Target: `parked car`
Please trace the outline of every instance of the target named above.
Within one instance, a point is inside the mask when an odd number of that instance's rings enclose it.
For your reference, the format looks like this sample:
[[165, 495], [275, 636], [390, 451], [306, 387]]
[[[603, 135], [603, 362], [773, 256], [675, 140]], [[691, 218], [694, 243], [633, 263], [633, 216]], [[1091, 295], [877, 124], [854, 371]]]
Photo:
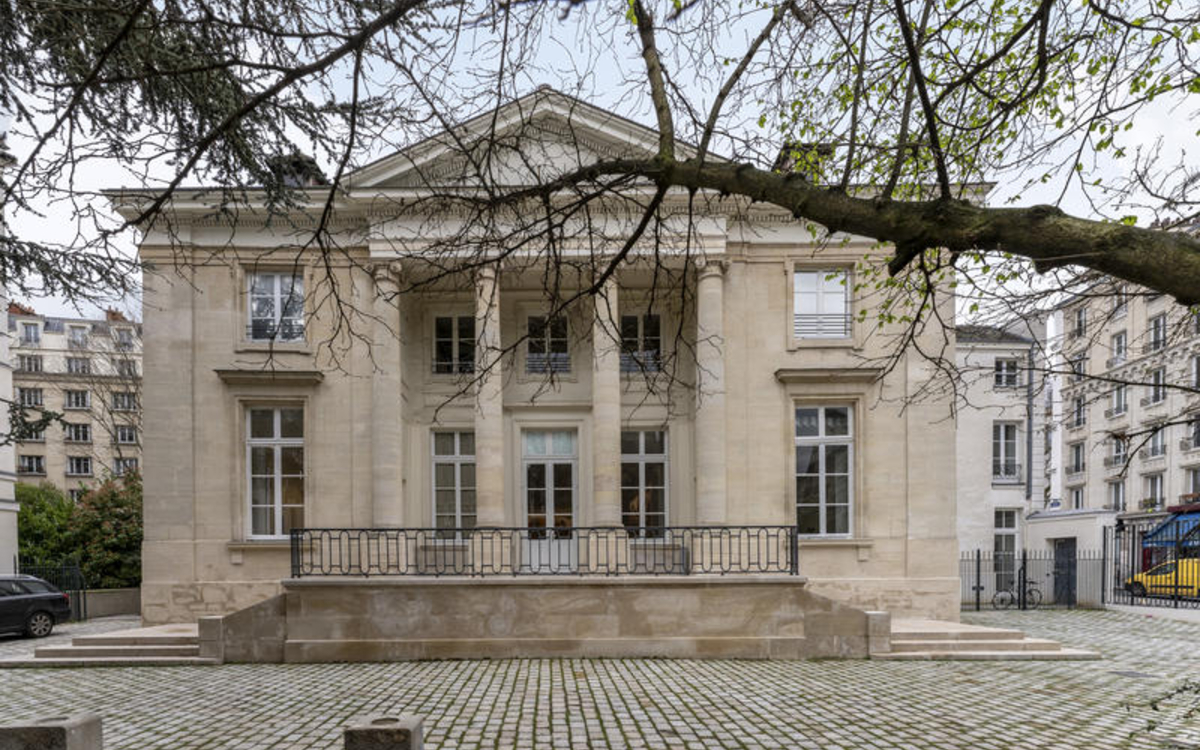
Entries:
[[1135, 596], [1170, 596], [1176, 593], [1182, 597], [1200, 597], [1200, 558], [1184, 558], [1176, 561], [1171, 561], [1160, 564], [1144, 572], [1134, 575], [1126, 580], [1125, 589]]
[[51, 633], [56, 623], [70, 618], [71, 612], [70, 600], [66, 594], [42, 579], [26, 575], [0, 575], [0, 633], [22, 633], [34, 637], [45, 637]]

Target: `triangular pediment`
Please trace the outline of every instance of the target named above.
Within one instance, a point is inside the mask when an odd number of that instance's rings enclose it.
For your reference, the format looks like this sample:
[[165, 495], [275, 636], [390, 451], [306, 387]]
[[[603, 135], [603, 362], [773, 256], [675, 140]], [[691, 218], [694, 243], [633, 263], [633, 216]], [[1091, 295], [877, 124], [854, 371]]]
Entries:
[[[492, 185], [515, 186], [537, 184], [600, 160], [652, 157], [658, 149], [657, 131], [549, 88], [540, 88], [534, 92], [481, 115], [353, 172], [347, 183], [352, 189], [373, 188], [377, 189], [467, 186], [479, 184], [479, 172], [483, 170]], [[681, 144], [680, 150], [691, 150]]]

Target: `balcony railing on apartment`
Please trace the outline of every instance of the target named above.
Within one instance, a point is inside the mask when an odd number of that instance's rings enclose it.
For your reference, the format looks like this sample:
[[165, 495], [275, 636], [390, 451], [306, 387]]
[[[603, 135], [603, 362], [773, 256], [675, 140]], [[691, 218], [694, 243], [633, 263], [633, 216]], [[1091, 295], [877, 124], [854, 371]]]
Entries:
[[1143, 407], [1152, 407], [1164, 404], [1166, 400], [1165, 393], [1157, 396], [1148, 396], [1140, 398], [1140, 405]]
[[794, 318], [794, 337], [799, 338], [848, 338], [851, 334], [852, 319], [850, 314], [809, 314], [795, 313]]
[[1139, 450], [1138, 455], [1142, 460], [1147, 460], [1161, 458], [1166, 455], [1166, 449], [1165, 445], [1160, 447], [1149, 447]]
[[1010, 462], [998, 462], [994, 461], [993, 466], [992, 481], [995, 483], [1018, 483], [1022, 480], [1021, 464]]
[[1111, 455], [1104, 458], [1103, 464], [1106, 469], [1110, 469], [1124, 466], [1128, 461], [1128, 455]]
[[293, 529], [290, 534], [292, 576], [500, 576], [553, 575], [584, 576], [730, 574], [765, 574], [798, 575], [797, 526], [675, 526], [671, 527], [453, 528], [402, 528], [398, 529], [332, 528]]
[[1111, 369], [1120, 366], [1126, 362], [1126, 355], [1116, 355], [1118, 356], [1111, 357], [1106, 360], [1106, 369]]
[[1105, 410], [1104, 414], [1106, 419], [1113, 419], [1127, 414], [1127, 408], [1123, 406], [1119, 408], [1111, 407]]

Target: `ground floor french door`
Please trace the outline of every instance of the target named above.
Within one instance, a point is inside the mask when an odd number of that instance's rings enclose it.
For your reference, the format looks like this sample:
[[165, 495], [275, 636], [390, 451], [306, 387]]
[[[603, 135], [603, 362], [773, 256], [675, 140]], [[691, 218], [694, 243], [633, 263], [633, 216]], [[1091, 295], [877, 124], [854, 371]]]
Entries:
[[574, 571], [579, 563], [578, 541], [570, 530], [575, 524], [576, 502], [578, 482], [578, 443], [576, 430], [523, 430], [522, 435], [523, 463], [523, 496], [525, 501], [527, 536], [522, 542], [522, 563], [534, 572], [555, 573]]

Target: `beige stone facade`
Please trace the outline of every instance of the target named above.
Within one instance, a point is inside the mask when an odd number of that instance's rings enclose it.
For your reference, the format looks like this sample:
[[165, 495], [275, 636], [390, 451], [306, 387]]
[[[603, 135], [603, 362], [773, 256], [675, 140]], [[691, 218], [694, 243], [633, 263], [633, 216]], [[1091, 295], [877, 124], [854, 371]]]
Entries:
[[[173, 210], [172, 236], [150, 230], [140, 256], [157, 270], [146, 278], [144, 323], [146, 439], [143, 617], [152, 624], [226, 613], [279, 593], [290, 572], [288, 528], [424, 528], [478, 525], [666, 526], [801, 525], [799, 568], [812, 591], [855, 606], [905, 615], [957, 618], [954, 437], [944, 403], [902, 403], [932, 373], [913, 355], [885, 376], [875, 362], [890, 341], [857, 316], [873, 303], [837, 280], [876, 249], [859, 237], [817, 249], [805, 224], [771, 210], [708, 201], [697, 218], [697, 247], [659, 256], [657, 265], [636, 251], [596, 296], [585, 295], [547, 322], [546, 261], [519, 255], [459, 269], [434, 283], [418, 248], [432, 230], [427, 215], [377, 211], [381, 199], [406, 195], [414, 163], [435, 174], [440, 145], [432, 142], [356, 172], [335, 221], [340, 250], [330, 265], [293, 246], [303, 232], [245, 214], [234, 229], [209, 217], [203, 194], [180, 196]], [[641, 148], [656, 141], [653, 133], [564, 97], [540, 92], [499, 117], [537, 117], [548, 141], [565, 131], [599, 149]], [[628, 367], [621, 325], [632, 325], [638, 352], [656, 351], [650, 371]], [[594, 283], [589, 271], [569, 264], [559, 298]], [[811, 328], [811, 284], [817, 284], [833, 328]], [[349, 326], [326, 291], [334, 285], [353, 307]], [[605, 242], [613, 241], [636, 215], [611, 215]], [[687, 196], [671, 196], [668, 209], [683, 209]], [[853, 298], [829, 312], [839, 290]], [[663, 276], [671, 277], [673, 294], [661, 294]], [[136, 197], [114, 196], [126, 208]]]
[[102, 319], [65, 318], [41, 315], [15, 304], [8, 309], [8, 331], [10, 335], [14, 401], [26, 408], [26, 420], [38, 420], [46, 411], [60, 414], [64, 424], [52, 423], [39, 433], [19, 436], [15, 444], [17, 476], [24, 483], [49, 482], [75, 498], [108, 475], [119, 475], [127, 471], [142, 471], [142, 426], [140, 396], [142, 377], [142, 346], [140, 325], [115, 312]]

